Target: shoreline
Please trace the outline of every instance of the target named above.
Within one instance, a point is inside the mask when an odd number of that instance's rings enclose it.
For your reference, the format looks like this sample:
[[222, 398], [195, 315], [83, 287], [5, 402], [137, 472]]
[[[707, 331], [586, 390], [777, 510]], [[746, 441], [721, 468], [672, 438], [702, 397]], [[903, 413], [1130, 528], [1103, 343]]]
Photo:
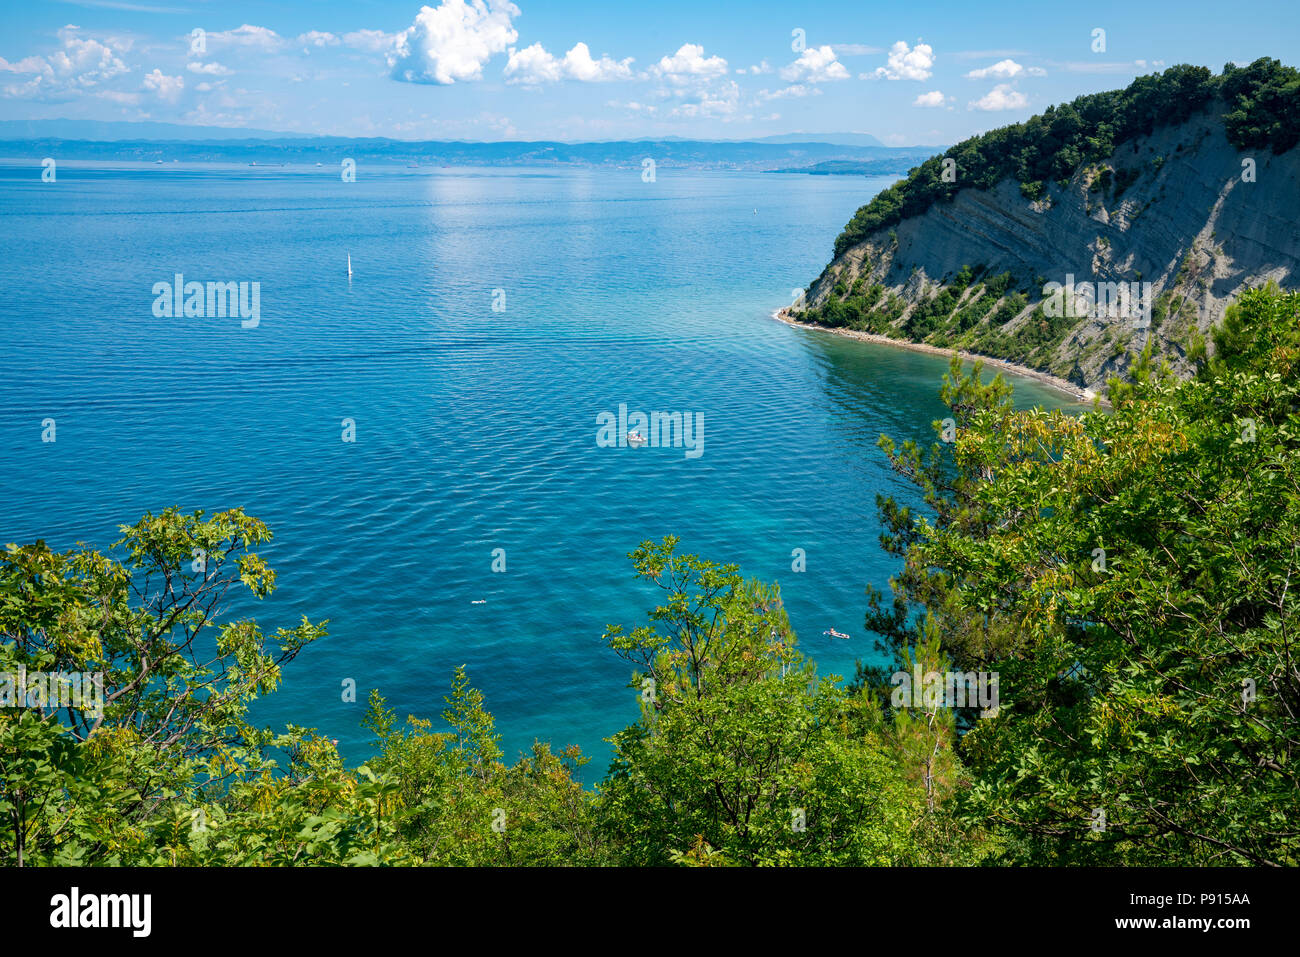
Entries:
[[[867, 342], [894, 346], [916, 352], [949, 357], [955, 352], [965, 361], [979, 361], [988, 367], [1020, 377], [1034, 380], [1084, 403], [1091, 403], [1098, 396], [1095, 391], [1048, 373], [989, 356], [905, 340], [896, 339], [873, 333], [811, 322], [802, 322], [791, 319], [782, 307], [772, 312], [772, 318], [791, 327], [819, 331]], [[1107, 403], [1102, 397], [1101, 404], [1106, 407]]]

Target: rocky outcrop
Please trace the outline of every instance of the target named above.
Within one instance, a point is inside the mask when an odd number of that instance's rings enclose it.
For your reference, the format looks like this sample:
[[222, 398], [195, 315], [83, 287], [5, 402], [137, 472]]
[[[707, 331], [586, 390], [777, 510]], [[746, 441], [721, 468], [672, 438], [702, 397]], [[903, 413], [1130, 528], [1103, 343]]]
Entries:
[[[850, 324], [890, 335], [997, 357], [1058, 375], [1088, 389], [1125, 370], [1148, 343], [1181, 374], [1190, 370], [1185, 351], [1192, 337], [1215, 324], [1241, 288], [1272, 281], [1289, 288], [1300, 280], [1300, 147], [1277, 156], [1267, 150], [1240, 151], [1230, 144], [1218, 114], [1205, 113], [1122, 145], [1105, 161], [1080, 167], [1067, 183], [1048, 183], [1036, 201], [1026, 198], [1017, 182], [1005, 179], [990, 190], [967, 189], [890, 229], [875, 232], [834, 260], [807, 292], [807, 310], [792, 310], [794, 318], [823, 318], [829, 306]], [[1057, 300], [1045, 296], [1044, 285], [1070, 281], [1081, 287], [1091, 283], [1135, 283], [1148, 298], [1126, 314], [1081, 306], [1073, 316], [1056, 317]], [[841, 305], [857, 302], [846, 320]]]

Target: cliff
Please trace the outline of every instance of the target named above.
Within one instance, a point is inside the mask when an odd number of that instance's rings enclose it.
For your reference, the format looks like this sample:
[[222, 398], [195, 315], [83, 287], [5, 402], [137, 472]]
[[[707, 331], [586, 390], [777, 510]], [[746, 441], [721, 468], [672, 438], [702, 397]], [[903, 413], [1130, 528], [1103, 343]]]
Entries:
[[[963, 144], [930, 162], [941, 181], [946, 157], [953, 187], [917, 214], [897, 216], [865, 206], [837, 245], [840, 252], [789, 314], [792, 319], [821, 322], [1004, 359], [1093, 389], [1122, 374], [1147, 345], [1182, 375], [1191, 370], [1187, 350], [1221, 315], [1242, 288], [1272, 281], [1286, 288], [1300, 281], [1300, 155], [1288, 128], [1296, 105], [1284, 100], [1288, 114], [1263, 135], [1242, 135], [1240, 116], [1227, 116], [1234, 104], [1215, 91], [1187, 117], [1127, 137], [1098, 157], [1078, 162], [1067, 176], [1022, 184], [1016, 175], [1003, 175], [990, 185], [964, 187]], [[859, 237], [852, 234], [855, 223], [891, 220]], [[1124, 283], [1129, 298], [1116, 303], [1113, 283]], [[1073, 288], [1075, 301], [1071, 309], [1056, 285]]]

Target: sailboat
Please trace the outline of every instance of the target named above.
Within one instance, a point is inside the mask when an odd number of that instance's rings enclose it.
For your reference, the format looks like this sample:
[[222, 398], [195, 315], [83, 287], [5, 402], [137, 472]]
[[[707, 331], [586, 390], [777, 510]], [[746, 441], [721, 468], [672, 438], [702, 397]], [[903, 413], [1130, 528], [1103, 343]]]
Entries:
[[351, 276], [352, 278], [353, 273], [350, 256], [349, 252], [347, 259], [347, 274], [350, 280]]

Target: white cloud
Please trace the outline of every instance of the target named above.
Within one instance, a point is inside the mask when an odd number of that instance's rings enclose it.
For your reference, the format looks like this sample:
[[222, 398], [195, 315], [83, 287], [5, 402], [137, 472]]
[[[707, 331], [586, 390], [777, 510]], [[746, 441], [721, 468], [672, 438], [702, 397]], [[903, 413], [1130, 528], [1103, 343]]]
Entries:
[[184, 87], [184, 76], [178, 76], [172, 77], [162, 74], [160, 70], [156, 68], [150, 74], [146, 74], [143, 79], [144, 88], [153, 92], [161, 99], [173, 103], [180, 95]]
[[935, 90], [919, 95], [913, 102], [912, 106], [931, 108], [943, 107], [947, 101], [952, 99], [952, 97], [946, 97], [940, 90]]
[[12, 63], [0, 56], [0, 71], [28, 74], [38, 73], [47, 75], [52, 74], [52, 69], [46, 60], [39, 56], [29, 56], [19, 61]]
[[806, 48], [797, 60], [781, 70], [780, 77], [789, 82], [799, 81], [816, 83], [850, 78], [849, 71], [836, 60], [835, 54], [830, 46], [824, 45], [817, 48]]
[[751, 66], [747, 68], [737, 68], [734, 72], [738, 75], [758, 75], [771, 73], [772, 69], [768, 61], [764, 59], [759, 64]]
[[733, 80], [728, 80], [713, 89], [700, 93], [698, 99], [692, 102], [685, 102], [671, 110], [668, 116], [683, 118], [718, 117], [725, 118], [735, 113], [739, 106], [741, 93], [739, 87]]
[[57, 76], [67, 78], [82, 86], [89, 86], [122, 73], [129, 72], [127, 67], [108, 44], [89, 38], [83, 38], [78, 33], [79, 27], [69, 25], [60, 30], [58, 34], [65, 47], [48, 58], [53, 71]]
[[923, 81], [931, 77], [934, 61], [934, 53], [931, 46], [918, 41], [915, 47], [911, 47], [904, 41], [898, 41], [892, 45], [887, 60], [887, 65], [876, 70], [874, 74], [862, 76], [894, 80], [902, 79]]
[[538, 42], [519, 50], [510, 47], [508, 60], [504, 72], [507, 82], [530, 85], [559, 81], [562, 77], [562, 69], [561, 62], [551, 54]]
[[616, 61], [604, 55], [598, 60], [592, 59], [587, 43], [579, 42], [566, 53], [563, 64], [565, 74], [573, 79], [585, 82], [599, 82], [627, 78], [632, 74], [631, 66], [632, 58]]
[[988, 67], [973, 70], [964, 75], [968, 78], [975, 79], [991, 78], [998, 79], [1009, 79], [1021, 76], [1046, 76], [1046, 71], [1037, 67], [1025, 67], [1011, 59], [1004, 59]]
[[209, 63], [191, 62], [187, 64], [187, 68], [191, 73], [217, 76], [229, 75], [232, 71], [220, 63], [214, 61]]
[[7, 98], [37, 98], [47, 86], [42, 86], [46, 77], [36, 76], [32, 79], [23, 83], [8, 84], [0, 89], [0, 94]]
[[631, 78], [631, 57], [618, 62], [604, 55], [599, 60], [593, 59], [586, 43], [579, 42], [560, 59], [550, 54], [539, 42], [520, 50], [511, 47], [504, 73], [509, 83], [532, 85], [554, 82], [566, 78], [584, 82], [599, 82]]
[[298, 36], [295, 42], [307, 48], [313, 47], [320, 48], [339, 45], [341, 41], [337, 35], [329, 32], [311, 30]]
[[481, 79], [483, 66], [496, 54], [504, 53], [519, 37], [510, 19], [520, 14], [519, 8], [507, 0], [443, 0], [438, 7], [422, 6], [411, 26], [397, 36], [388, 57], [392, 78], [406, 82], [444, 85]]
[[719, 56], [705, 57], [703, 45], [687, 43], [682, 45], [674, 55], [662, 57], [659, 62], [652, 67], [652, 73], [675, 82], [683, 82], [694, 78], [719, 76], [726, 73], [728, 68], [727, 61]]
[[373, 53], [385, 52], [393, 48], [401, 33], [388, 33], [379, 30], [363, 29], [345, 34], [342, 38], [344, 44], [350, 47]]
[[1024, 94], [1015, 90], [1008, 84], [999, 84], [982, 98], [969, 104], [970, 109], [985, 111], [1000, 111], [1021, 109], [1028, 106], [1028, 99]]
[[245, 24], [233, 30], [206, 34], [207, 41], [237, 46], [252, 47], [267, 51], [272, 51], [280, 48], [285, 41], [275, 31], [262, 27]]
[[68, 25], [57, 31], [62, 48], [47, 56], [28, 56], [14, 63], [0, 58], [0, 71], [33, 76], [29, 81], [4, 87], [3, 94], [9, 97], [69, 97], [92, 91], [103, 82], [130, 71], [121, 58], [121, 54], [130, 44], [108, 38], [101, 40], [83, 36], [76, 25]]

